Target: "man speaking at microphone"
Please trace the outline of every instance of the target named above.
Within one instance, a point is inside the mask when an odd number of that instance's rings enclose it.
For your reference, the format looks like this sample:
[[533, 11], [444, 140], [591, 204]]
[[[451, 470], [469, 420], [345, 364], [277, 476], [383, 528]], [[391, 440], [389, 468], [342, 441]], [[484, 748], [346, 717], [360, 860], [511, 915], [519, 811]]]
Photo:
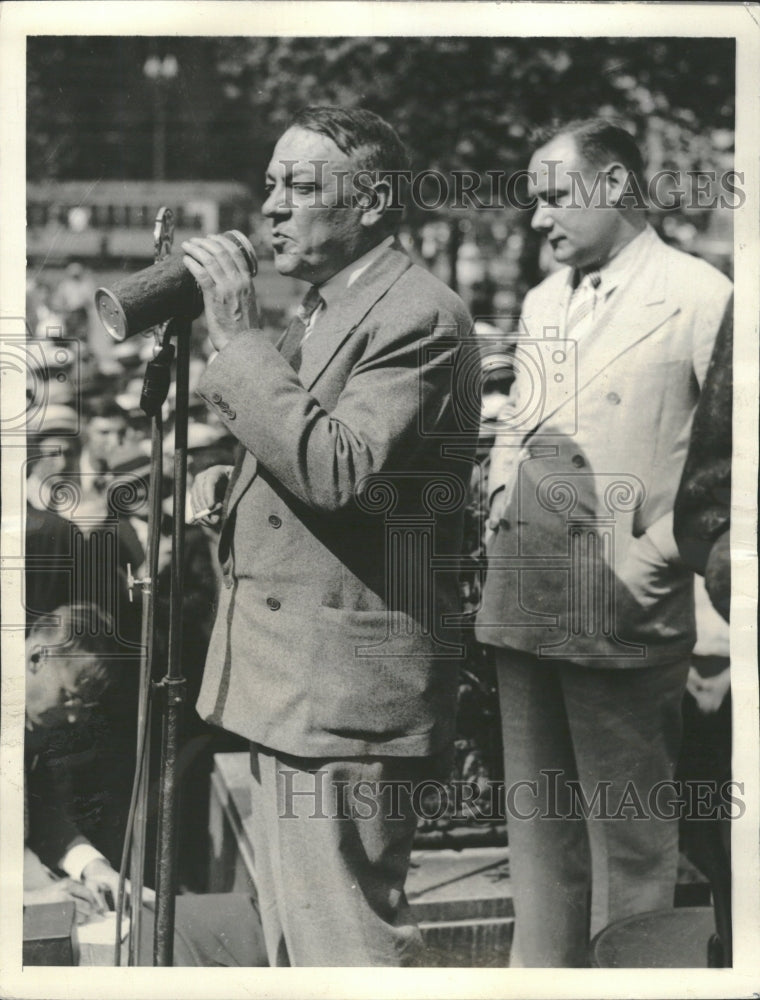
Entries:
[[255, 289], [239, 248], [223, 237], [197, 238], [184, 243], [185, 263], [203, 290], [209, 335], [217, 351], [197, 389], [241, 443], [236, 466], [211, 468], [192, 485], [193, 510], [200, 515], [224, 497], [219, 550], [224, 580], [197, 709], [203, 718], [250, 739], [255, 875], [270, 965], [306, 966], [406, 966], [418, 963], [422, 941], [403, 892], [415, 828], [414, 791], [425, 779], [445, 779], [455, 714], [458, 646], [446, 619], [459, 611], [455, 574], [431, 566], [431, 557], [458, 555], [461, 539], [462, 503], [438, 504], [431, 547], [412, 545], [400, 560], [385, 535], [393, 520], [416, 524], [431, 518], [431, 489], [456, 492], [469, 478], [468, 459], [443, 457], [442, 441], [457, 432], [451, 390], [459, 338], [471, 324], [463, 302], [438, 280], [410, 262], [395, 238], [402, 212], [394, 177], [408, 168], [407, 155], [392, 127], [369, 111], [314, 106], [299, 112], [277, 143], [269, 166], [263, 215], [270, 220], [276, 269], [309, 283], [303, 304], [277, 347], [259, 327]]

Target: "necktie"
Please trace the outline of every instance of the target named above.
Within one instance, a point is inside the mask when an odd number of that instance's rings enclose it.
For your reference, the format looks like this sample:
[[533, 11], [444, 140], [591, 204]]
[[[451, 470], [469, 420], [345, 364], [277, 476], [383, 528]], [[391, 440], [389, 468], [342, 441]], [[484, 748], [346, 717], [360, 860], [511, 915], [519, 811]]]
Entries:
[[300, 370], [302, 344], [311, 319], [314, 313], [323, 301], [317, 286], [312, 285], [307, 292], [298, 308], [295, 316], [287, 328], [280, 347], [280, 352], [296, 371]]
[[568, 315], [565, 332], [565, 336], [579, 339], [593, 323], [593, 314], [597, 291], [601, 283], [601, 276], [598, 271], [592, 271], [585, 274], [572, 294], [568, 308]]

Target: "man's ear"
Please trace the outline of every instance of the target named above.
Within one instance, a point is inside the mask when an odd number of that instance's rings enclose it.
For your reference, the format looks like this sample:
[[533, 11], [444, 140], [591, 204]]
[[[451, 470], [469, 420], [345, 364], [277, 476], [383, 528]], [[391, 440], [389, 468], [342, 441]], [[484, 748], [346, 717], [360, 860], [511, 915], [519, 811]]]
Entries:
[[382, 219], [390, 205], [392, 195], [391, 184], [386, 181], [379, 180], [371, 183], [368, 182], [362, 185], [358, 185], [355, 197], [357, 205], [361, 211], [361, 224], [368, 228], [377, 225]]
[[613, 207], [621, 208], [629, 208], [633, 207], [646, 208], [642, 193], [632, 171], [616, 160], [607, 165], [604, 171], [607, 189], [607, 204]]

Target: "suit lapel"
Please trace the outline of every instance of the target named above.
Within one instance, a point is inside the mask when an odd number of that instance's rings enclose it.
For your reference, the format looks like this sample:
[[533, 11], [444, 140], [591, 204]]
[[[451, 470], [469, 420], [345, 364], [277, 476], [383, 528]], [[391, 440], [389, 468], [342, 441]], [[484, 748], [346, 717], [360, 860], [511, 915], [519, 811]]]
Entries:
[[660, 240], [652, 230], [643, 242], [636, 259], [632, 264], [633, 278], [625, 285], [614, 292], [604, 307], [593, 327], [577, 344], [577, 365], [578, 379], [576, 392], [557, 401], [556, 405], [547, 407], [542, 416], [542, 423], [589, 385], [613, 362], [637, 343], [654, 332], [678, 310], [678, 304], [667, 284], [667, 271], [663, 265]]
[[651, 334], [678, 310], [677, 302], [668, 293], [666, 268], [663, 266], [660, 239], [652, 232], [642, 244], [636, 259], [631, 266], [635, 276], [625, 286], [615, 291], [601, 313], [592, 330], [578, 343], [579, 375], [579, 391], [596, 378], [605, 368], [642, 339]]
[[[410, 259], [399, 247], [398, 241], [385, 249], [351, 287], [346, 294], [331, 307], [319, 326], [303, 345], [299, 377], [302, 384], [308, 391], [313, 386], [341, 346], [373, 306], [411, 265]], [[256, 476], [257, 470], [257, 459], [251, 452], [244, 451], [241, 466], [234, 476], [227, 504], [227, 525], [230, 521], [229, 516]], [[277, 344], [279, 350], [287, 334], [287, 329]]]
[[394, 243], [380, 254], [340, 299], [329, 308], [323, 317], [319, 317], [314, 333], [304, 342], [299, 377], [305, 389], [311, 389], [341, 346], [373, 306], [411, 265], [411, 261], [405, 253], [398, 248], [398, 243]]
[[516, 343], [519, 347], [520, 338], [527, 337], [532, 341], [564, 336], [566, 312], [571, 292], [570, 279], [572, 273], [571, 269], [565, 269], [564, 273], [552, 275], [547, 281], [547, 286], [536, 290], [534, 303], [528, 313], [523, 313], [520, 318]]
[[[256, 476], [258, 465], [256, 457], [251, 453], [246, 451], [239, 443], [236, 449], [235, 465], [229, 487], [229, 491], [225, 504], [227, 516], [232, 511], [243, 494]], [[277, 350], [281, 352], [292, 326], [297, 321], [303, 330], [303, 324], [294, 317], [280, 336], [275, 345]]]

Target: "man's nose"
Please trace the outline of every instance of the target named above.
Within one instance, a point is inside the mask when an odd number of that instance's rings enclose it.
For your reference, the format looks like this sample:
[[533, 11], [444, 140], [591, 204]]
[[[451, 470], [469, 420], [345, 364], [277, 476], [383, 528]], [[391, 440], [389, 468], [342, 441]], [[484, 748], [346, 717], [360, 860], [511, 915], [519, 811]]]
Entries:
[[538, 204], [534, 211], [530, 225], [533, 230], [539, 232], [547, 232], [551, 227], [553, 222], [547, 205]]
[[287, 198], [287, 189], [283, 188], [274, 188], [270, 193], [263, 204], [261, 210], [263, 215], [267, 218], [274, 218], [288, 214], [290, 207]]

